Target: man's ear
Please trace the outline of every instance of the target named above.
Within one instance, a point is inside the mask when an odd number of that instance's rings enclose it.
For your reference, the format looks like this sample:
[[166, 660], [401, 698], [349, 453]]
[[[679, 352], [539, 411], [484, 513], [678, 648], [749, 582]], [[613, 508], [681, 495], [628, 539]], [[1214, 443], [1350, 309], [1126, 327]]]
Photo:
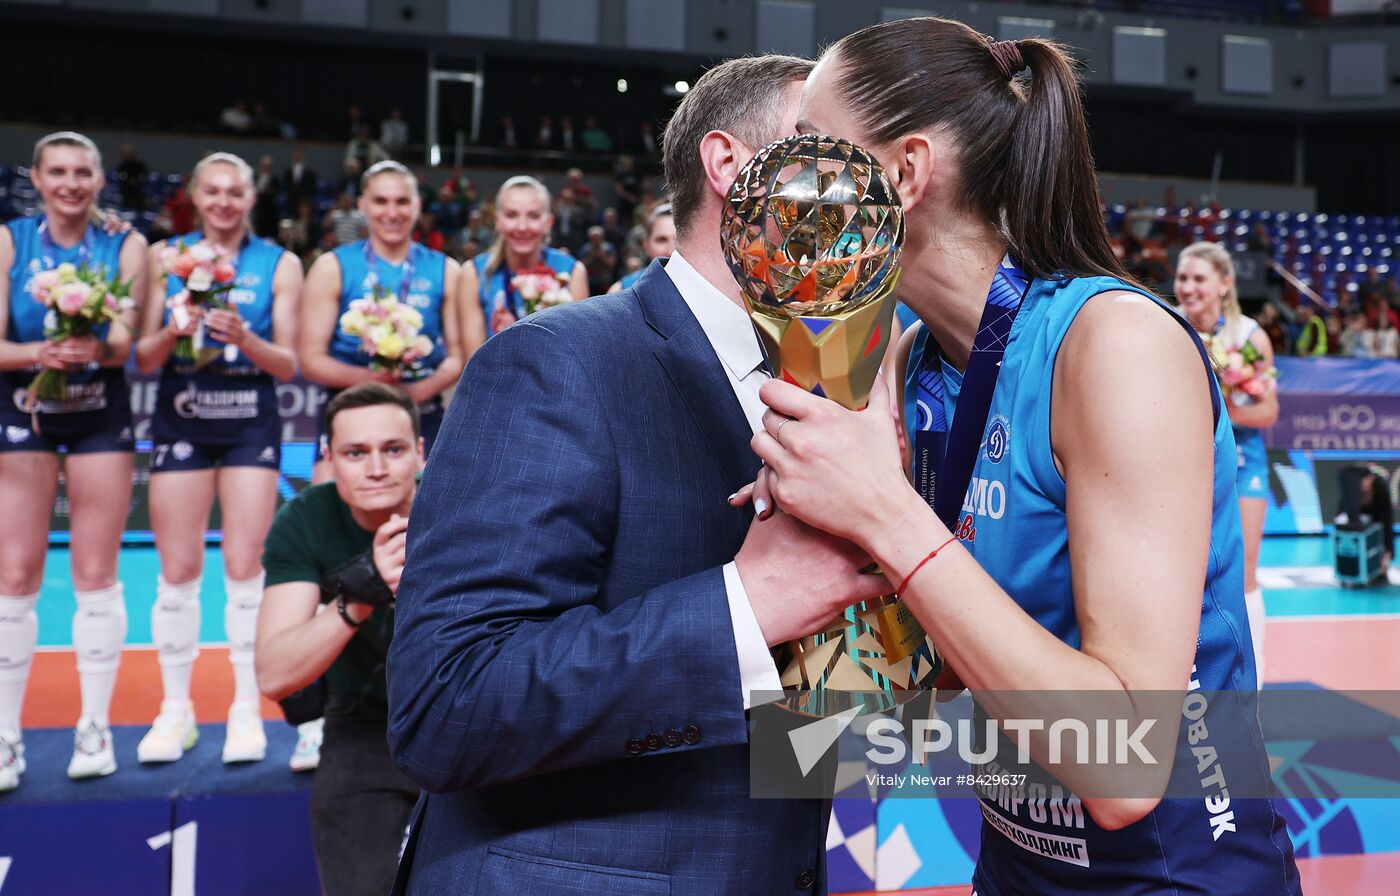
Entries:
[[925, 134], [914, 133], [901, 138], [894, 145], [890, 166], [886, 168], [886, 174], [892, 180], [906, 214], [934, 192], [932, 180], [936, 173], [937, 147]]
[[744, 164], [752, 157], [753, 152], [745, 143], [733, 135], [721, 130], [711, 130], [701, 139], [699, 151], [700, 161], [711, 190], [721, 198], [727, 197], [732, 186]]

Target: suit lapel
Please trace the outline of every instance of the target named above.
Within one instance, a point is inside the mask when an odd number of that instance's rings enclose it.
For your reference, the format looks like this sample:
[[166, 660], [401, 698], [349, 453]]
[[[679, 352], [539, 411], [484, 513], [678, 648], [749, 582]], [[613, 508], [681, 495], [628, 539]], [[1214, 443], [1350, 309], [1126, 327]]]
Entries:
[[713, 346], [660, 264], [653, 264], [634, 287], [646, 321], [663, 339], [655, 354], [688, 409], [708, 447], [719, 464], [730, 487], [735, 490], [754, 480], [760, 467], [759, 460], [749, 446], [752, 435], [747, 419]]

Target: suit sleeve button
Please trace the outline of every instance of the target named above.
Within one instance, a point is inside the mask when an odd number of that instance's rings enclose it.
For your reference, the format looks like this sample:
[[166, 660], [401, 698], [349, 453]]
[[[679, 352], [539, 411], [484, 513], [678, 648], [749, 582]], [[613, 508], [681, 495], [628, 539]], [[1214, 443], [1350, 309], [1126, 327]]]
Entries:
[[671, 748], [678, 747], [683, 741], [681, 732], [674, 728], [669, 728], [663, 733], [662, 738], [666, 747]]
[[701, 732], [699, 726], [693, 725], [688, 725], [682, 730], [681, 735], [683, 742], [689, 745], [696, 745], [701, 739]]
[[803, 890], [811, 889], [815, 883], [816, 875], [813, 870], [809, 869], [801, 872], [798, 876], [795, 882], [798, 889]]
[[635, 738], [627, 740], [626, 749], [630, 755], [639, 755], [646, 749], [643, 743], [640, 739]]
[[653, 733], [649, 733], [645, 739], [645, 746], [648, 751], [655, 751], [661, 749], [663, 745], [663, 741], [660, 735]]

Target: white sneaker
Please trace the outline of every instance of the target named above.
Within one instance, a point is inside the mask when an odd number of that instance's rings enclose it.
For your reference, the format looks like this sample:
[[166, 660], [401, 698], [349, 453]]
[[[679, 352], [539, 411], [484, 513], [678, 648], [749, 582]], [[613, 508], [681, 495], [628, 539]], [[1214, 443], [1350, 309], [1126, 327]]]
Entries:
[[193, 748], [199, 737], [192, 702], [188, 701], [181, 702], [167, 701], [162, 703], [161, 710], [150, 729], [138, 744], [138, 761], [142, 763], [164, 763], [178, 761], [189, 750]]
[[85, 716], [80, 718], [74, 732], [75, 748], [67, 770], [68, 777], [75, 780], [110, 775], [117, 770], [110, 727], [105, 720]]
[[299, 737], [289, 761], [289, 766], [293, 772], [313, 771], [318, 767], [323, 734], [324, 718], [307, 722], [297, 726]]
[[236, 703], [230, 707], [225, 741], [222, 754], [222, 760], [225, 764], [261, 761], [265, 756], [267, 743], [258, 703], [254, 702]]
[[0, 729], [0, 792], [14, 791], [18, 786], [20, 777], [26, 769], [24, 746], [20, 732], [15, 729]]

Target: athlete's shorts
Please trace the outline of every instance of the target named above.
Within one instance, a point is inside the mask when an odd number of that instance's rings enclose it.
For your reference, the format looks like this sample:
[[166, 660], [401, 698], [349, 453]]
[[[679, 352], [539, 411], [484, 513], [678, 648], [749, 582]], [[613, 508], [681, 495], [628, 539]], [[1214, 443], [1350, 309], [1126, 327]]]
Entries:
[[227, 445], [199, 444], [184, 440], [155, 443], [152, 450], [150, 468], [151, 475], [163, 473], [214, 469], [216, 467], [250, 467], [280, 470], [281, 452], [280, 437]]
[[1242, 499], [1266, 499], [1270, 498], [1268, 458], [1262, 435], [1259, 430], [1242, 430], [1236, 429], [1236, 439], [1238, 463], [1237, 472], [1237, 498]]
[[89, 430], [57, 433], [35, 432], [28, 419], [6, 416], [0, 436], [0, 453], [35, 451], [73, 455], [110, 452], [133, 452], [135, 446], [132, 426], [129, 420], [108, 421]]

